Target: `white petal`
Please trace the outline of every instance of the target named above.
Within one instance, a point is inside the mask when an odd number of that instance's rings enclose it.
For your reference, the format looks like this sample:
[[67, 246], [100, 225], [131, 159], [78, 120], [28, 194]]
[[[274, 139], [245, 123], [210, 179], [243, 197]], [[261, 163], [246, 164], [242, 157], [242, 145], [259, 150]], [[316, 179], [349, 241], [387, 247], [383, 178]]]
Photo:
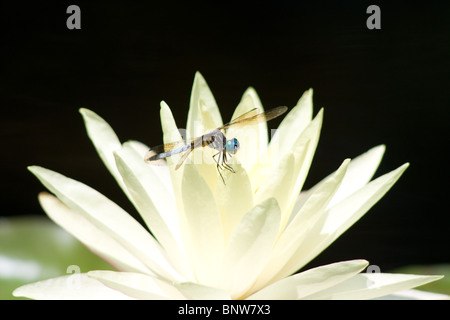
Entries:
[[184, 295], [186, 299], [193, 300], [230, 300], [231, 298], [225, 291], [217, 288], [211, 287], [206, 286], [194, 283], [175, 283], [174, 286]]
[[338, 191], [333, 198], [329, 205], [331, 207], [361, 188], [368, 183], [374, 174], [383, 156], [385, 149], [385, 145], [379, 145], [362, 154], [351, 161], [348, 167], [348, 169], [343, 181]]
[[191, 255], [191, 262], [194, 266], [198, 281], [203, 284], [214, 286], [218, 279], [216, 275], [220, 267], [224, 249], [224, 236], [219, 212], [212, 191], [197, 170], [196, 165], [185, 164], [182, 183], [182, 194], [186, 223], [186, 232], [189, 247], [187, 247], [188, 254]]
[[89, 277], [100, 281], [105, 285], [126, 295], [138, 299], [153, 299], [157, 300], [166, 299], [184, 299], [183, 295], [172, 285], [158, 278], [139, 273], [106, 271], [91, 271], [87, 273]]
[[409, 165], [404, 163], [404, 165], [374, 180], [344, 200], [325, 211], [310, 229], [301, 246], [293, 256], [290, 261], [286, 263], [280, 274], [286, 276], [294, 272], [307, 263], [321, 252], [370, 209], [394, 184]]
[[254, 206], [254, 197], [249, 178], [246, 171], [238, 163], [234, 166], [235, 174], [228, 171], [222, 173], [226, 184], [220, 182], [217, 186], [214, 192], [217, 205], [220, 211], [224, 235], [225, 243], [227, 243], [233, 231], [244, 215], [246, 213]]
[[[376, 170], [383, 156], [385, 149], [385, 145], [380, 145], [375, 147], [374, 147], [366, 152], [351, 160], [347, 170], [346, 175], [340, 187], [329, 204], [330, 207], [344, 199], [351, 194], [361, 188], [369, 182]], [[319, 188], [331, 175], [318, 182], [313, 188], [302, 193], [297, 200], [296, 207], [300, 207], [310, 193], [314, 192], [316, 188]]]
[[67, 206], [76, 211], [102, 231], [106, 233], [120, 243], [131, 253], [154, 272], [164, 277], [177, 279], [178, 275], [170, 265], [163, 251], [160, 246], [156, 241], [141, 225], [122, 209], [97, 191], [75, 180], [66, 177], [60, 174], [44, 168], [36, 166], [29, 167], [29, 169], [39, 180]]
[[377, 299], [382, 300], [450, 300], [450, 296], [449, 295], [431, 292], [412, 289], [408, 289], [408, 290], [399, 291], [388, 295], [377, 298]]
[[311, 121], [313, 108], [312, 98], [313, 94], [313, 90], [309, 89], [302, 95], [297, 104], [285, 117], [278, 128], [273, 137], [270, 144], [276, 145], [278, 154], [283, 154], [291, 149], [294, 143]]
[[187, 121], [187, 130], [188, 140], [202, 135], [206, 132], [219, 127], [222, 125], [222, 119], [215, 100], [203, 76], [198, 72], [196, 72], [193, 85]]
[[[227, 130], [227, 139], [236, 138], [240, 144], [240, 148], [237, 156], [240, 162], [245, 169], [248, 170], [258, 161], [261, 154], [267, 149], [268, 141], [268, 137], [267, 122], [262, 121], [258, 124], [235, 128], [232, 127]], [[243, 114], [253, 109], [257, 109], [259, 113], [264, 111], [264, 110], [257, 94], [253, 88], [248, 88], [245, 92], [240, 102], [233, 113], [232, 120]]]
[[[173, 187], [171, 182], [170, 173], [169, 169], [167, 165], [148, 165], [156, 176], [158, 177], [160, 182], [164, 184], [165, 188], [168, 192], [172, 193], [172, 196], [174, 196], [173, 191]], [[149, 147], [138, 141], [132, 140], [128, 140], [125, 144], [134, 149], [137, 154], [139, 154], [141, 159], [143, 159], [149, 150]]]
[[[185, 132], [183, 136], [181, 129], [179, 129], [176, 123], [170, 108], [164, 101], [161, 101], [160, 106], [160, 113], [161, 123], [163, 134], [163, 144], [179, 142], [181, 146], [186, 139]], [[166, 159], [170, 174], [172, 182], [172, 186], [175, 188], [179, 187], [179, 183], [181, 178], [181, 170], [175, 171], [175, 167], [178, 161], [182, 154], [174, 154]]]
[[402, 274], [376, 273], [361, 273], [337, 285], [307, 297], [307, 299], [317, 299], [354, 300], [371, 299], [380, 297], [400, 291], [416, 287], [442, 278], [442, 276], [429, 276]]
[[144, 158], [145, 154], [148, 152], [149, 148], [148, 146], [143, 143], [139, 141], [133, 140], [128, 140], [126, 143], [138, 153], [141, 157], [142, 158]]
[[[176, 205], [173, 190], [170, 188], [160, 179], [161, 175], [157, 174], [159, 168], [168, 168], [164, 166], [153, 166], [145, 163], [142, 156], [136, 152], [131, 144], [126, 142], [121, 150], [115, 152], [115, 159], [118, 169], [127, 188], [130, 192], [133, 191], [132, 199], [134, 203], [136, 198], [143, 194], [147, 196], [159, 213], [164, 213], [164, 218], [167, 224], [171, 227], [171, 230], [179, 230], [177, 224]], [[170, 174], [168, 169], [163, 178], [170, 180]], [[143, 217], [145, 219], [146, 211], [142, 211]], [[119, 166], [117, 162], [120, 162], [120, 168]]]
[[[171, 111], [168, 105], [163, 101], [161, 101], [160, 118], [161, 116], [161, 124], [163, 132], [163, 144], [182, 141], [186, 137], [182, 137], [174, 119]], [[181, 199], [181, 188], [182, 170], [175, 170], [175, 167], [178, 162], [180, 155], [173, 155], [173, 156], [166, 158], [173, 188], [178, 209], [179, 212], [183, 212], [183, 205]]]
[[329, 213], [325, 223], [322, 228], [321, 233], [329, 234], [333, 233], [336, 238], [356, 221], [375, 204], [378, 200], [382, 198], [387, 191], [391, 188], [400, 177], [409, 165], [408, 162], [398, 168], [374, 180], [345, 199], [331, 207], [328, 208]]
[[[176, 123], [170, 108], [164, 101], [161, 101], [160, 108], [160, 112], [161, 124], [163, 132], [163, 142], [164, 144], [176, 142], [183, 142], [186, 137], [182, 135]], [[177, 154], [170, 157], [166, 158], [172, 181], [172, 186], [175, 188], [179, 187], [179, 183], [181, 178], [181, 170], [174, 171], [175, 167], [181, 155]]]
[[254, 290], [258, 290], [268, 282], [272, 282], [285, 277], [289, 274], [298, 270], [301, 266], [295, 266], [296, 270], [291, 272], [291, 270], [279, 273], [293, 257], [300, 254], [305, 248], [303, 241], [308, 235], [310, 230], [321, 216], [325, 210], [329, 202], [337, 190], [345, 175], [350, 160], [346, 160], [335, 173], [328, 177], [320, 187], [316, 188], [314, 192], [310, 193], [304, 204], [294, 216], [280, 236], [275, 245], [271, 253], [269, 261], [254, 287]]
[[97, 151], [104, 164], [116, 180], [119, 185], [128, 196], [127, 192], [120, 175], [116, 167], [113, 152], [121, 149], [121, 144], [117, 136], [109, 124], [102, 118], [92, 111], [81, 107], [79, 111], [83, 117], [88, 135]]
[[253, 166], [250, 172], [250, 176], [254, 190], [258, 190], [273, 174], [273, 172], [280, 163], [280, 159], [284, 159], [289, 153], [294, 153], [295, 159], [295, 167], [291, 174], [295, 182], [292, 187], [292, 191], [289, 195], [289, 204], [285, 207], [291, 208], [294, 204], [296, 198], [302, 187], [308, 172], [318, 143], [323, 117], [323, 109], [321, 109], [313, 121], [308, 122], [308, 125], [299, 133], [295, 131], [290, 134], [296, 138], [290, 138], [289, 149], [284, 149], [279, 140], [272, 140], [270, 143], [266, 153], [262, 155], [260, 160], [257, 164]]
[[295, 156], [295, 168], [292, 173], [294, 178], [293, 185], [288, 200], [287, 198], [286, 212], [284, 212], [281, 228], [283, 229], [289, 220], [294, 206], [308, 174], [318, 142], [323, 119], [323, 110], [322, 108], [312, 122], [309, 123], [292, 147], [292, 151]]
[[129, 271], [136, 271], [146, 273], [152, 272], [118, 242], [86, 219], [82, 215], [76, 211], [72, 210], [65, 205], [57, 198], [45, 192], [39, 193], [39, 201], [42, 207], [49, 217], [56, 223], [69, 232], [94, 252], [120, 270]]
[[277, 201], [280, 207], [281, 212], [285, 211], [291, 198], [292, 188], [296, 177], [293, 173], [295, 168], [295, 157], [293, 153], [287, 153], [280, 161], [279, 165], [275, 167], [262, 186], [257, 192], [255, 196], [255, 203], [259, 203], [269, 198], [274, 197]]
[[308, 143], [302, 155], [296, 157], [300, 160], [296, 164], [296, 180], [292, 194], [291, 203], [292, 207], [302, 188], [312, 162], [319, 139], [323, 120], [323, 109], [321, 109], [315, 118], [309, 124], [303, 131], [294, 144], [291, 148], [291, 150], [295, 150], [299, 146], [303, 145], [308, 140]]
[[176, 203], [172, 193], [168, 191], [153, 171], [151, 167], [144, 162], [142, 157], [126, 142], [123, 147], [119, 152], [115, 153], [117, 166], [132, 199], [147, 225], [162, 246], [163, 246], [169, 257], [179, 271], [191, 280], [192, 275], [189, 271], [183, 246], [181, 232], [178, 219]]
[[160, 112], [161, 124], [163, 132], [163, 142], [166, 143], [176, 142], [182, 140], [186, 138], [181, 135], [170, 108], [165, 101], [161, 101], [160, 106]]
[[[192, 90], [186, 128], [187, 141], [200, 136], [217, 128], [222, 125], [222, 119], [214, 97], [205, 80], [200, 72], [196, 72], [193, 85]], [[193, 163], [197, 165], [197, 169], [211, 188], [214, 189], [218, 181], [219, 177], [216, 170], [216, 165], [212, 157], [215, 152], [209, 148], [196, 148], [190, 155], [186, 163]]]
[[293, 191], [296, 190], [300, 191], [307, 174], [318, 142], [323, 116], [323, 109], [321, 109], [313, 121], [311, 121], [312, 113], [312, 90], [307, 90], [297, 104], [286, 116], [275, 133], [266, 151], [260, 158], [259, 162], [253, 166], [250, 175], [254, 190], [256, 190], [261, 186], [270, 174], [272, 167], [278, 165], [279, 159], [283, 159], [286, 154], [296, 150], [299, 146], [309, 144], [304, 154], [300, 156], [296, 156], [297, 160], [296, 163], [302, 166], [296, 168], [295, 178], [296, 182]]
[[232, 235], [226, 251], [223, 266], [222, 284], [221, 287], [231, 294], [232, 298], [237, 299], [246, 292], [256, 279], [263, 268], [269, 257], [269, 253], [273, 245], [279, 230], [280, 218], [280, 210], [275, 198], [270, 198], [252, 209], [244, 216], [242, 220], [237, 226]]
[[360, 272], [367, 267], [368, 262], [364, 260], [350, 260], [352, 261], [347, 261], [335, 263], [311, 269], [278, 281], [264, 288], [252, 295], [247, 299], [253, 300], [257, 299], [264, 300], [269, 299], [273, 300], [288, 299], [300, 299], [334, 286], [352, 277]]
[[130, 297], [108, 287], [101, 283], [100, 281], [90, 278], [85, 274], [72, 274], [25, 285], [16, 289], [13, 293], [14, 296], [19, 297], [27, 297], [32, 299], [47, 300], [118, 300], [131, 299]]

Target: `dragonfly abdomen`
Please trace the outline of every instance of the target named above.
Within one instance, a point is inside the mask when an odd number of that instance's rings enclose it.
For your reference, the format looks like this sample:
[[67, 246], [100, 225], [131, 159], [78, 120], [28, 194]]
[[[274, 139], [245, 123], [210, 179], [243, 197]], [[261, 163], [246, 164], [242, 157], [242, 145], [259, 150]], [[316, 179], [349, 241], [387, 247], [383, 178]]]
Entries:
[[148, 159], [150, 160], [148, 161], [152, 161], [166, 158], [171, 156], [175, 154], [183, 152], [191, 148], [191, 144], [188, 144], [184, 146], [176, 149], [171, 150], [167, 152], [157, 154]]

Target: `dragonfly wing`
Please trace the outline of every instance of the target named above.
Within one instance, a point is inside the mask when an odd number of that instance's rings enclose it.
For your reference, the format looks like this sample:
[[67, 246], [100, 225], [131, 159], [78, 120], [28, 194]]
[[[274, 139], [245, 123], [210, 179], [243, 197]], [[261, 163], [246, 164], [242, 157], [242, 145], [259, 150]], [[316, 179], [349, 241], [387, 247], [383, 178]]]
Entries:
[[179, 169], [183, 163], [190, 154], [192, 152], [193, 148], [189, 148], [182, 156], [179, 160], [175, 168], [175, 170]]
[[286, 112], [288, 108], [284, 106], [274, 108], [265, 112], [257, 113], [259, 109], [253, 109], [247, 112], [228, 123], [219, 128], [219, 130], [226, 129], [230, 127], [235, 127], [254, 124], [271, 120], [281, 115]]
[[161, 145], [150, 148], [148, 152], [146, 154], [144, 160], [147, 162], [155, 161], [157, 160], [166, 158], [170, 156], [185, 151], [182, 149], [186, 146], [184, 142], [185, 141], [177, 141], [179, 142], [175, 142]]
[[258, 114], [259, 109], [255, 108], [243, 114], [229, 122], [218, 128], [216, 129], [219, 130], [226, 129], [234, 124], [239, 122], [242, 120], [253, 117]]
[[185, 146], [183, 151], [186, 151], [181, 157], [178, 162], [175, 168], [175, 170], [179, 169], [180, 167], [186, 159], [195, 148], [202, 147], [204, 139], [206, 139], [204, 134], [204, 136], [202, 136], [192, 139], [190, 143]]
[[[268, 121], [278, 117], [285, 113], [288, 109], [288, 107], [284, 106], [280, 106], [269, 110], [262, 114], [265, 118], [265, 121]], [[260, 122], [259, 120], [258, 122]]]

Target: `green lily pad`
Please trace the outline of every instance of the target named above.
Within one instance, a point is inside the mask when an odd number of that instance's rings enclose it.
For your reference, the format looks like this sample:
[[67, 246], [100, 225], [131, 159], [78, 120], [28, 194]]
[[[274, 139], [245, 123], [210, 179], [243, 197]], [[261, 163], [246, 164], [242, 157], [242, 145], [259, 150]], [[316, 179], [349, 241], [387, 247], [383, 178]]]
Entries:
[[94, 270], [114, 270], [109, 264], [91, 252], [80, 242], [71, 235], [47, 218], [38, 216], [24, 216], [11, 218], [0, 218], [0, 299], [17, 299], [11, 295], [14, 289], [24, 284], [72, 273]]

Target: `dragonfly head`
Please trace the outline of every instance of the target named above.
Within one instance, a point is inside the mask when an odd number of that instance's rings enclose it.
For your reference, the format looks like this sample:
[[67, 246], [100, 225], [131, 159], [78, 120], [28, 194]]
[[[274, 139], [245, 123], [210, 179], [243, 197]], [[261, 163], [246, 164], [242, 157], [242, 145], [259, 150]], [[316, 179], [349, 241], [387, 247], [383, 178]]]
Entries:
[[240, 146], [239, 142], [236, 138], [232, 138], [234, 139], [227, 140], [225, 147], [227, 152], [234, 154], [238, 151]]

